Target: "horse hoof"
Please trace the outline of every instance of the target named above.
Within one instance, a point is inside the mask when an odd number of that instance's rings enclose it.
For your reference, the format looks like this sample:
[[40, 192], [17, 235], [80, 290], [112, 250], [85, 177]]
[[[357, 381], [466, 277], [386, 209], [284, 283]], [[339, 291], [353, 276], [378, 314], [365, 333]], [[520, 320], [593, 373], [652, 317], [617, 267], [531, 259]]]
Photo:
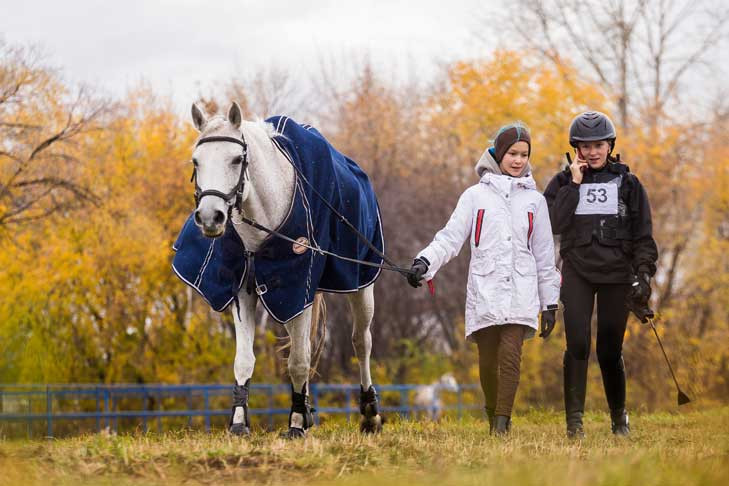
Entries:
[[229, 428], [229, 433], [232, 435], [241, 437], [250, 435], [250, 429], [243, 423], [232, 424]]
[[383, 416], [379, 414], [371, 417], [365, 417], [363, 416], [360, 422], [360, 432], [367, 434], [377, 434], [381, 432], [384, 424], [385, 420]]
[[288, 431], [281, 433], [281, 437], [285, 439], [298, 439], [305, 438], [307, 434], [306, 430], [301, 428], [293, 427], [289, 427]]

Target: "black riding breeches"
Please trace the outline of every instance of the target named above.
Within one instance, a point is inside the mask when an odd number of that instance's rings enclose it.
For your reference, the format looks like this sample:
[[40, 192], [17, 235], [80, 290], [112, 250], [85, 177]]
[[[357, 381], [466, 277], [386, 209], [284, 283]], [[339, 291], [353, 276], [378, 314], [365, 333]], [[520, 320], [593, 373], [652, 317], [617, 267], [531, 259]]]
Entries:
[[622, 347], [629, 312], [626, 306], [626, 298], [630, 289], [629, 284], [592, 284], [579, 275], [566, 260], [563, 265], [561, 299], [564, 306], [564, 315], [567, 352], [573, 360], [588, 360], [591, 346], [591, 321], [595, 298], [597, 294], [597, 326], [596, 351], [603, 378], [607, 401], [611, 411], [617, 411], [625, 408], [625, 375], [622, 354]]

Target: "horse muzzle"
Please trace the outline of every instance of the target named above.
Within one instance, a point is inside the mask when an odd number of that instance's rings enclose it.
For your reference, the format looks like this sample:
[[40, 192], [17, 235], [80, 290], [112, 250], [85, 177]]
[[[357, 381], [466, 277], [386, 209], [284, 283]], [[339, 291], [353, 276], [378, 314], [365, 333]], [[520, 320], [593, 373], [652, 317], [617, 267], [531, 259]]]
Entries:
[[195, 223], [206, 237], [213, 238], [221, 236], [224, 232], [227, 219], [226, 213], [216, 208], [201, 206], [194, 212], [194, 219]]

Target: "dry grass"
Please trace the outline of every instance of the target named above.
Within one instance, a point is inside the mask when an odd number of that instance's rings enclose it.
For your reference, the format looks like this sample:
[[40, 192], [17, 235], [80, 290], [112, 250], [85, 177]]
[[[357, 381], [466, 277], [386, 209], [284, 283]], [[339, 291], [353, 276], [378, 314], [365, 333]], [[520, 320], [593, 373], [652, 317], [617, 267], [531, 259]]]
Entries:
[[273, 433], [258, 432], [243, 441], [220, 432], [209, 434], [191, 431], [130, 436], [93, 435], [61, 440], [0, 442], [0, 484], [107, 484], [117, 486], [132, 484], [294, 484], [298, 483], [364, 485], [383, 483], [442, 484], [597, 485], [729, 485], [729, 407], [704, 412], [647, 414], [632, 417], [633, 433], [630, 439], [617, 439], [610, 434], [607, 418], [602, 415], [589, 415], [587, 423], [588, 438], [578, 443], [564, 438], [561, 414], [534, 412], [515, 418], [513, 435], [504, 440], [489, 437], [482, 421], [468, 419], [437, 424], [392, 420], [380, 437], [360, 436], [354, 424], [330, 423], [314, 430], [305, 441], [284, 441]]

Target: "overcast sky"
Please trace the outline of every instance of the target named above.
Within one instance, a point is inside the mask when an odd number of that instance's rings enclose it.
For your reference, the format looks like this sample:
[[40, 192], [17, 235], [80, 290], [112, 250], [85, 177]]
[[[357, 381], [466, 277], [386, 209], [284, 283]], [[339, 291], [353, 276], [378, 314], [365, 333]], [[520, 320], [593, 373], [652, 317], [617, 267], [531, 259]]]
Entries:
[[0, 0], [2, 7], [0, 33], [8, 43], [32, 43], [41, 46], [49, 64], [62, 68], [67, 79], [89, 83], [118, 96], [142, 80], [148, 80], [158, 92], [171, 95], [177, 108], [186, 110], [195, 95], [213, 89], [215, 82], [265, 66], [277, 66], [303, 76], [315, 73], [323, 60], [368, 55], [381, 72], [389, 72], [392, 64], [416, 66], [425, 78], [433, 74], [438, 63], [485, 54], [486, 43], [477, 36], [479, 25], [488, 14], [486, 9], [495, 0], [426, 0], [328, 1], [174, 0], [74, 1], [26, 0], [18, 1]]
[[[179, 113], [187, 113], [190, 103], [201, 94], [222, 94], [222, 89], [216, 89], [216, 79], [224, 87], [232, 77], [245, 77], [265, 67], [281, 68], [305, 85], [320, 73], [322, 64], [341, 65], [350, 57], [368, 57], [382, 75], [410, 79], [414, 75], [427, 80], [435, 75], [439, 64], [486, 55], [498, 45], [514, 47], [512, 40], [500, 28], [494, 12], [508, 13], [506, 0], [313, 0], [307, 2], [283, 0], [0, 0], [0, 35], [9, 44], [36, 44], [45, 52], [46, 63], [61, 68], [68, 81], [88, 83], [109, 94], [120, 96], [143, 80], [148, 81], [158, 93], [171, 97]], [[704, 71], [688, 72], [683, 84], [692, 98], [709, 103], [726, 83], [722, 74], [708, 78]], [[717, 66], [726, 66], [729, 61], [729, 49], [715, 49], [707, 61]]]

